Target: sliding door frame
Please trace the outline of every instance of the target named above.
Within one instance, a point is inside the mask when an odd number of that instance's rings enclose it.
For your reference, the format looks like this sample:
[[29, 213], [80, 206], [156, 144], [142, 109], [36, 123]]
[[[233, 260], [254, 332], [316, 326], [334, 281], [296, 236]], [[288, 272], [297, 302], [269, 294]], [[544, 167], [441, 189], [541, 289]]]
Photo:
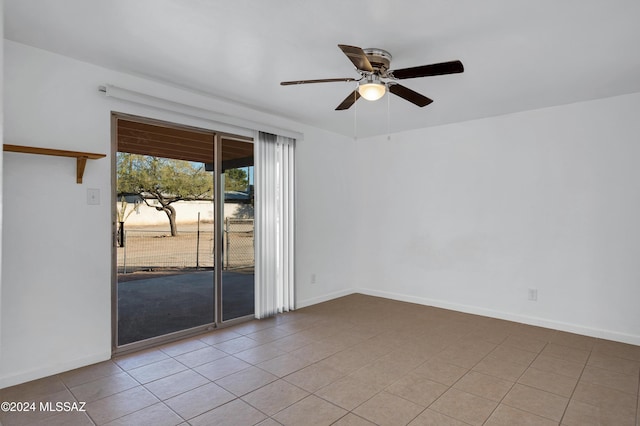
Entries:
[[[224, 190], [221, 186], [220, 172], [222, 168], [222, 140], [234, 140], [254, 143], [253, 138], [219, 132], [209, 129], [202, 128], [124, 113], [111, 111], [111, 204], [112, 208], [111, 223], [112, 234], [111, 277], [111, 299], [112, 355], [120, 355], [152, 347], [226, 327], [255, 319], [253, 315], [222, 321], [222, 258], [221, 254], [222, 246], [223, 218], [224, 212], [220, 200], [224, 201]], [[117, 228], [118, 224], [116, 211], [117, 201], [117, 177], [118, 119], [123, 119], [147, 124], [158, 125], [170, 128], [212, 133], [214, 140], [214, 218], [215, 222], [214, 237], [214, 280], [213, 284], [214, 298], [214, 311], [213, 316], [214, 322], [123, 345], [118, 345], [118, 276], [117, 253]]]

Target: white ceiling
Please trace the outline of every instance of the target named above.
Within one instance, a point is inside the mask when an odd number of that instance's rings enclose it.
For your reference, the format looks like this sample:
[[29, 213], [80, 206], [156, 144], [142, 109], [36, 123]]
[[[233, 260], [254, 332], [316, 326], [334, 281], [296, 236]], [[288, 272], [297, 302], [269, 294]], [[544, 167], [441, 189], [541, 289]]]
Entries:
[[[466, 120], [640, 91], [640, 1], [636, 0], [394, 0], [116, 0], [4, 0], [5, 38], [117, 70], [193, 89], [345, 135], [361, 137]], [[402, 84], [435, 100], [423, 109], [392, 95], [373, 103], [362, 99], [348, 111], [333, 110], [354, 88], [354, 83], [334, 83], [282, 87], [279, 82], [285, 80], [344, 77], [359, 77], [350, 61], [338, 48], [338, 44], [383, 48], [393, 54], [392, 69], [460, 59], [466, 68], [463, 74], [403, 80]]]

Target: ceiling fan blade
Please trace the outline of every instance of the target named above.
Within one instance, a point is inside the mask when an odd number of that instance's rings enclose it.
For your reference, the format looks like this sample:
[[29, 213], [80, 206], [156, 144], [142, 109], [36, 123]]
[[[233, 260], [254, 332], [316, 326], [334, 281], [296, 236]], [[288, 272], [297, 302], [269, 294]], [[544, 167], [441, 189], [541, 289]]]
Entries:
[[334, 78], [330, 79], [322, 79], [306, 80], [286, 81], [279, 83], [284, 86], [291, 85], [308, 84], [312, 83], [316, 83], [339, 82], [351, 82], [356, 81], [356, 79], [350, 78]]
[[431, 99], [404, 86], [397, 84], [389, 84], [388, 90], [392, 93], [420, 107], [423, 107], [433, 102]]
[[462, 73], [464, 70], [463, 64], [458, 60], [414, 67], [413, 67], [390, 71], [388, 72], [393, 78], [400, 79], [405, 79], [422, 77], [442, 75], [457, 73]]
[[360, 97], [360, 95], [357, 89], [356, 89], [345, 98], [342, 102], [335, 110], [345, 110], [350, 108]]
[[364, 51], [359, 47], [344, 45], [339, 44], [338, 46], [343, 52], [351, 61], [355, 65], [357, 69], [369, 72], [373, 72], [374, 71]]

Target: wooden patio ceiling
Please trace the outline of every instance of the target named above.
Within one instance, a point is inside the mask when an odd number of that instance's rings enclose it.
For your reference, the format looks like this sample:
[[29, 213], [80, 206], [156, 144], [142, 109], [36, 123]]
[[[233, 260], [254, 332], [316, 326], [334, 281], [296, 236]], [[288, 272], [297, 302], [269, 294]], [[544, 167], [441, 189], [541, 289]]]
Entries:
[[[208, 164], [215, 163], [214, 154], [214, 132], [195, 129], [160, 125], [130, 120], [118, 117], [117, 126], [117, 151], [123, 152], [183, 160]], [[243, 167], [253, 165], [253, 143], [241, 141], [222, 136], [221, 152], [223, 163], [223, 170], [230, 168]]]

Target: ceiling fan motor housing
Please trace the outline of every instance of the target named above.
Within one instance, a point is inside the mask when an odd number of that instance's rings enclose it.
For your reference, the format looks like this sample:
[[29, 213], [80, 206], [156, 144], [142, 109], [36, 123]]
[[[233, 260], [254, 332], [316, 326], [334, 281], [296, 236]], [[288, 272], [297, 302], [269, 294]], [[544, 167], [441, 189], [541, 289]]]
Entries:
[[363, 50], [367, 57], [372, 67], [376, 73], [383, 73], [389, 69], [392, 56], [390, 53], [382, 49], [376, 48], [367, 48]]

